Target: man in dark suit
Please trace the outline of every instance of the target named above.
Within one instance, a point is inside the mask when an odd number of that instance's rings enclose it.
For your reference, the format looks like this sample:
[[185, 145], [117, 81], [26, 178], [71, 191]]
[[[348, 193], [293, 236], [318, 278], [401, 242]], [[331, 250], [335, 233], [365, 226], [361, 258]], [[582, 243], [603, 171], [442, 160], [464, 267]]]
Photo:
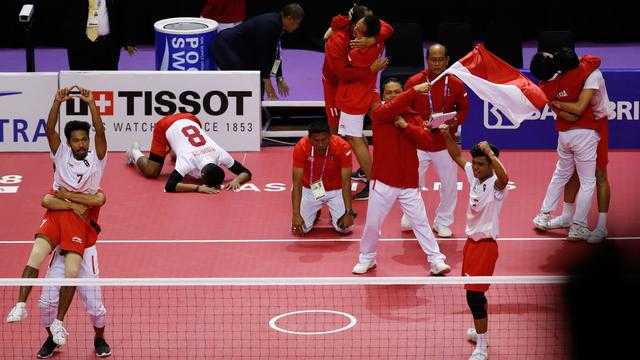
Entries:
[[128, 9], [127, 0], [66, 0], [67, 12], [64, 22], [65, 42], [68, 54], [69, 66], [71, 70], [117, 70], [120, 56], [120, 48], [125, 45], [130, 56], [137, 52], [132, 39], [134, 26], [133, 15]]
[[224, 30], [217, 36], [212, 48], [216, 65], [222, 70], [259, 70], [262, 81], [261, 87], [264, 94], [265, 90], [269, 99], [277, 99], [271, 80], [272, 75], [276, 77], [279, 94], [288, 97], [289, 89], [282, 75], [282, 67], [280, 55], [280, 38], [283, 32], [293, 32], [298, 28], [304, 16], [304, 11], [298, 3], [293, 3], [284, 6], [280, 13], [268, 13], [254, 17], [232, 28]]

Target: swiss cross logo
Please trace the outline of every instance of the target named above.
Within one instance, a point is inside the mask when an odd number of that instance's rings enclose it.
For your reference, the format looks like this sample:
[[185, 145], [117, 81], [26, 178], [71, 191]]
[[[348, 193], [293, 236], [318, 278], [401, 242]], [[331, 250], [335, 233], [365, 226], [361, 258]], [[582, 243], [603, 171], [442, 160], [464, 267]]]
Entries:
[[114, 110], [113, 93], [112, 91], [92, 91], [93, 96], [95, 104], [99, 111], [100, 115], [104, 115], [111, 116], [114, 114]]

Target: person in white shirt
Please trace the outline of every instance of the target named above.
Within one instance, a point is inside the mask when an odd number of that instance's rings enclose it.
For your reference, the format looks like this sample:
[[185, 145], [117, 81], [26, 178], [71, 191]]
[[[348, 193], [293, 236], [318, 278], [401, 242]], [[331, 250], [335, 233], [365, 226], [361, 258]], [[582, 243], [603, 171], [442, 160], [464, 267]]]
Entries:
[[[464, 246], [462, 276], [492, 276], [498, 256], [498, 248], [496, 240], [499, 233], [499, 218], [506, 194], [509, 179], [506, 170], [498, 158], [499, 150], [494, 146], [484, 141], [474, 146], [471, 151], [472, 162], [466, 161], [462, 156], [460, 150], [452, 138], [447, 125], [441, 125], [440, 131], [444, 135], [448, 152], [453, 159], [465, 172], [469, 185], [469, 206], [467, 212], [467, 221], [465, 232], [468, 238]], [[488, 358], [487, 348], [488, 344], [488, 316], [487, 312], [488, 306], [485, 292], [489, 289], [489, 284], [465, 284], [467, 302], [473, 316], [475, 326], [467, 330], [467, 339], [477, 344], [469, 360], [483, 360]]]
[[[225, 178], [225, 174], [221, 166], [225, 167], [238, 176], [226, 184], [224, 188], [231, 191], [236, 190], [243, 184], [251, 179], [251, 172], [217, 144], [203, 131], [200, 121], [195, 115], [188, 113], [178, 113], [161, 118], [156, 124], [153, 131], [153, 137], [150, 152], [148, 157], [143, 154], [137, 143], [133, 143], [127, 154], [129, 164], [134, 165], [148, 178], [157, 178], [161, 171], [166, 155], [172, 150], [176, 156], [175, 168], [165, 186], [165, 192], [196, 192], [210, 194], [218, 193], [222, 187]], [[200, 180], [199, 184], [182, 182], [187, 175]]]
[[[55, 168], [52, 195], [61, 200], [53, 207], [46, 206], [47, 210], [37, 231], [32, 249], [21, 278], [38, 278], [40, 264], [58, 245], [64, 258], [64, 277], [75, 278], [79, 275], [85, 249], [95, 245], [99, 228], [97, 221], [99, 207], [104, 204], [105, 198], [99, 191], [100, 182], [106, 163], [107, 145], [104, 125], [95, 104], [91, 91], [78, 87], [77, 95], [89, 108], [95, 133], [94, 141], [95, 151], [90, 149], [90, 132], [91, 124], [81, 121], [70, 121], [63, 127], [67, 142], [62, 142], [56, 130], [59, 114], [60, 104], [71, 99], [72, 91], [66, 87], [57, 91], [48, 117], [46, 133]], [[62, 323], [75, 292], [75, 286], [61, 286], [59, 292], [59, 300], [56, 319], [50, 325], [53, 341], [58, 345], [64, 345], [68, 334]], [[26, 302], [31, 290], [32, 286], [20, 286], [18, 301], [6, 318], [7, 322], [18, 322], [27, 317]]]
[[[586, 241], [590, 243], [599, 243], [607, 237], [608, 233], [606, 223], [610, 200], [610, 185], [607, 174], [608, 154], [608, 119], [612, 113], [609, 107], [609, 99], [604, 78], [600, 70], [595, 69], [586, 80], [581, 94], [577, 102], [570, 102], [553, 101], [552, 104], [563, 111], [576, 115], [582, 113], [587, 106], [591, 107], [598, 122], [598, 133], [600, 137], [596, 152], [596, 180], [597, 200], [599, 215], [596, 227], [590, 233]], [[575, 208], [575, 202], [580, 185], [576, 171], [564, 188], [564, 202], [561, 216], [553, 218], [548, 222], [547, 229], [567, 228], [571, 225]], [[591, 99], [585, 94], [592, 93]]]

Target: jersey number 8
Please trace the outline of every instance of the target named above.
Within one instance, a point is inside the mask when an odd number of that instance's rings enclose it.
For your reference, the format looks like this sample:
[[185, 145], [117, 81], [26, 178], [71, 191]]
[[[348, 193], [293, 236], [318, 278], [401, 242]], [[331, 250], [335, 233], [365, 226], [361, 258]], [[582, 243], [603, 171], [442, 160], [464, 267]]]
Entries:
[[197, 147], [204, 145], [206, 143], [206, 139], [201, 135], [200, 130], [199, 128], [193, 125], [183, 127], [181, 131], [183, 133], [190, 143], [192, 146]]

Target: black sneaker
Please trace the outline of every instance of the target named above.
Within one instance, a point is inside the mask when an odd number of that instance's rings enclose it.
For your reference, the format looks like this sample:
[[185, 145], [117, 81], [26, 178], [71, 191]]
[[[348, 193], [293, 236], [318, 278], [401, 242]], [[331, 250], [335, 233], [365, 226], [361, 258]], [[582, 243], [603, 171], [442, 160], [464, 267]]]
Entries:
[[359, 169], [351, 174], [351, 179], [355, 181], [359, 181], [366, 182], [367, 180], [366, 176], [362, 168], [359, 168]]
[[366, 186], [359, 192], [354, 195], [353, 200], [368, 200], [369, 196], [369, 183], [366, 183]]
[[94, 341], [95, 352], [97, 357], [107, 357], [111, 355], [111, 349], [107, 342], [102, 338], [95, 338]]
[[41, 359], [45, 359], [50, 358], [52, 357], [54, 353], [59, 347], [53, 340], [53, 336], [48, 336], [41, 348], [37, 354], [37, 358]]

